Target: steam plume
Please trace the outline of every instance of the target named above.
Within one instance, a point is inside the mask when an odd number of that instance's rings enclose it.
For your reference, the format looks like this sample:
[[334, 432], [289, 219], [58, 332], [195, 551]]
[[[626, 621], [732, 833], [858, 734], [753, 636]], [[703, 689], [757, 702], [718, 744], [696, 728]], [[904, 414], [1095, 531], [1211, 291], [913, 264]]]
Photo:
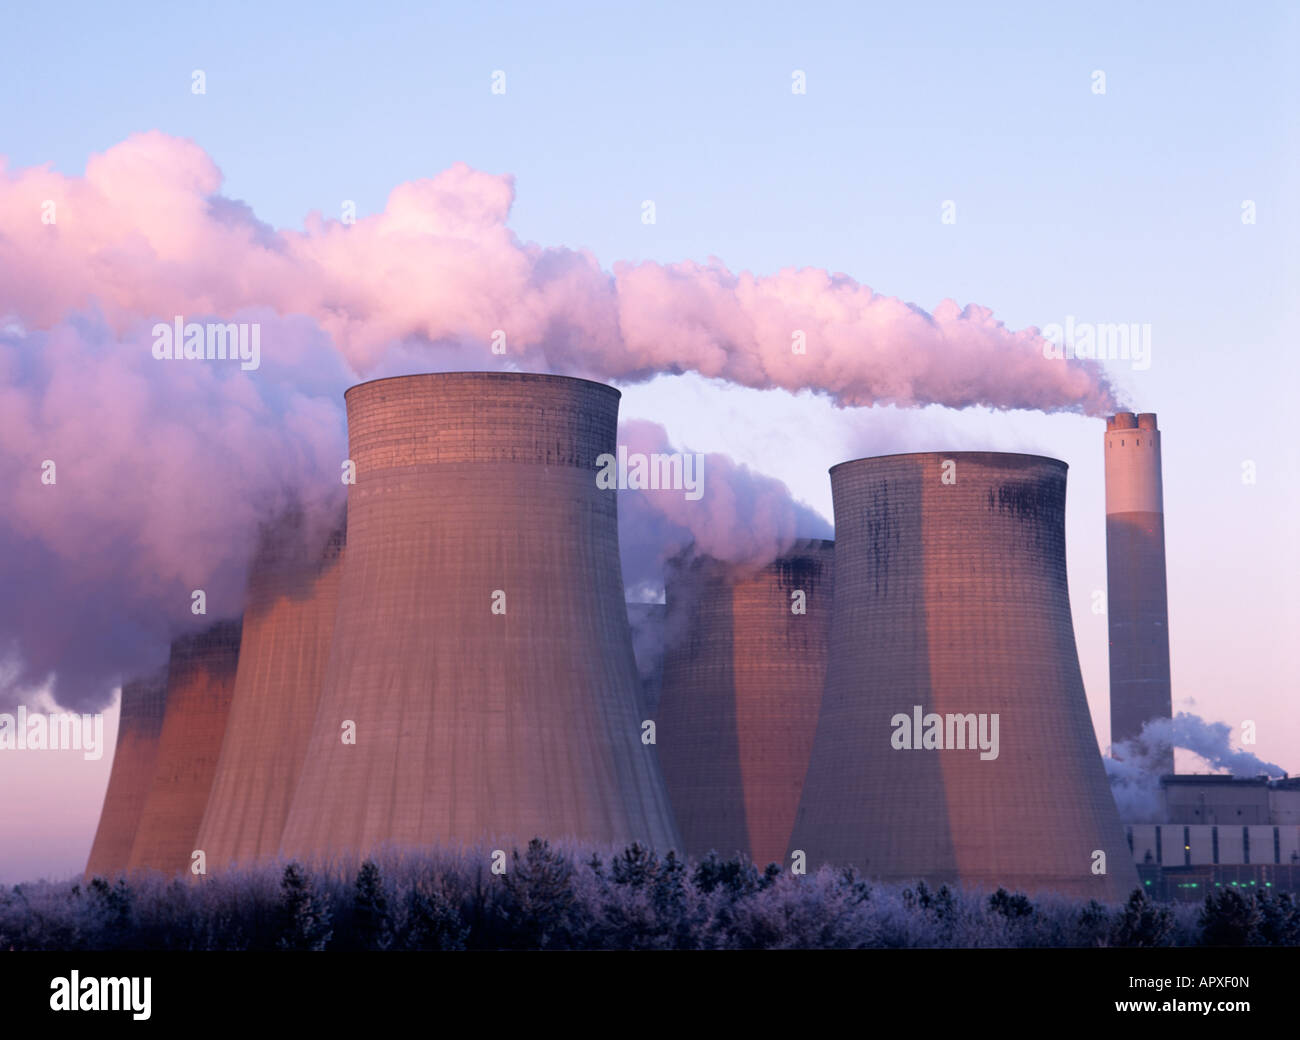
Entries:
[[[1045, 360], [1037, 330], [1009, 331], [983, 307], [943, 302], [930, 313], [826, 270], [785, 270], [765, 277], [729, 270], [720, 263], [617, 264], [607, 271], [586, 251], [521, 242], [507, 225], [515, 183], [459, 164], [434, 177], [396, 186], [382, 212], [348, 224], [310, 214], [302, 231], [272, 229], [244, 203], [221, 195], [222, 174], [210, 157], [192, 142], [150, 131], [91, 157], [82, 176], [0, 165], [0, 484], [9, 492], [0, 519], [0, 702], [12, 702], [53, 679], [59, 703], [84, 710], [102, 706], [115, 684], [163, 661], [169, 637], [207, 622], [188, 613], [193, 590], [204, 589], [214, 616], [237, 614], [258, 528], [297, 502], [333, 513], [345, 449], [341, 391], [363, 377], [407, 371], [507, 367], [627, 382], [687, 370], [757, 388], [809, 389], [852, 407], [882, 402], [1109, 412], [1116, 403], [1103, 371], [1091, 361]], [[629, 589], [660, 583], [658, 564], [689, 542], [720, 558], [762, 557], [798, 534], [824, 534], [781, 485], [710, 455], [702, 502], [624, 495], [625, 560]], [[184, 320], [260, 323], [261, 365], [249, 372], [232, 363], [159, 361], [151, 355], [155, 325]], [[665, 444], [662, 430], [628, 425], [635, 444]], [[57, 483], [41, 483], [44, 461], [57, 465]], [[505, 356], [491, 352], [496, 331], [504, 333]]]
[[1145, 724], [1140, 736], [1134, 740], [1120, 742], [1112, 751], [1117, 757], [1105, 757], [1104, 762], [1122, 819], [1128, 822], [1156, 822], [1161, 811], [1160, 790], [1161, 763], [1174, 747], [1190, 750], [1202, 758], [1216, 771], [1239, 777], [1284, 776], [1286, 772], [1275, 763], [1267, 762], [1248, 752], [1230, 745], [1231, 726], [1222, 722], [1209, 722], [1191, 713], [1179, 712], [1171, 719], [1154, 719]]
[[[83, 177], [66, 177], [47, 168], [0, 172], [0, 270], [0, 313], [10, 312], [29, 326], [48, 327], [94, 300], [117, 331], [134, 320], [168, 321], [174, 314], [229, 314], [252, 306], [314, 318], [358, 373], [367, 373], [395, 346], [412, 340], [441, 345], [478, 344], [487, 363], [492, 333], [505, 332], [508, 359], [522, 368], [625, 381], [690, 370], [753, 388], [811, 389], [852, 407], [886, 403], [1106, 412], [1115, 408], [1115, 395], [1097, 363], [1045, 358], [1038, 330], [1009, 331], [987, 308], [944, 300], [930, 313], [840, 275], [817, 269], [787, 269], [766, 277], [728, 270], [722, 263], [617, 264], [607, 273], [589, 252], [523, 243], [507, 227], [515, 182], [458, 164], [430, 179], [398, 185], [383, 212], [346, 224], [311, 213], [302, 232], [271, 229], [243, 203], [219, 195], [222, 173], [194, 143], [153, 132], [134, 136], [90, 160]], [[45, 200], [56, 202], [54, 225], [39, 220]]]

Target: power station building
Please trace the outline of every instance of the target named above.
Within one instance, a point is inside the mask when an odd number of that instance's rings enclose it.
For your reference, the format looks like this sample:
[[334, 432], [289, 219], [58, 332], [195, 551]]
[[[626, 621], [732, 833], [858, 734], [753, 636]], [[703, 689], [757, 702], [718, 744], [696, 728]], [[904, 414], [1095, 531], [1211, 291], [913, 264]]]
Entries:
[[638, 686], [619, 557], [615, 490], [597, 487], [598, 458], [615, 452], [619, 391], [584, 379], [516, 373], [446, 373], [382, 379], [352, 387], [346, 394], [350, 452], [357, 480], [348, 490], [347, 534], [333, 638], [317, 714], [285, 827], [281, 852], [301, 858], [359, 855], [383, 845], [523, 843], [535, 836], [609, 842], [641, 841], [662, 849], [680, 846], [653, 746], [642, 743]]
[[100, 819], [86, 868], [86, 875], [110, 877], [124, 872], [127, 868], [145, 802], [152, 784], [166, 700], [167, 674], [164, 668], [157, 676], [125, 682], [121, 691], [119, 720], [114, 756]]
[[239, 657], [241, 625], [239, 619], [218, 622], [201, 633], [181, 638], [172, 643], [168, 667], [166, 700], [153, 774], [127, 863], [127, 871], [152, 870], [174, 875], [189, 868], [224, 738]]
[[209, 871], [235, 863], [250, 864], [276, 858], [314, 721], [334, 630], [344, 533], [337, 530], [322, 549], [310, 544], [303, 513], [296, 509], [266, 531], [251, 567], [237, 671], [226, 733], [196, 844], [205, 854]]
[[[1161, 437], [1155, 413], [1120, 412], [1108, 419], [1105, 434], [1105, 472], [1111, 732], [1112, 746], [1137, 737], [1148, 720], [1170, 718], [1172, 712], [1161, 454]], [[1172, 773], [1175, 767], [1171, 748], [1156, 767], [1163, 773]]]
[[759, 865], [784, 861], [815, 732], [825, 678], [833, 592], [832, 541], [804, 539], [762, 569], [722, 563], [704, 555], [671, 561], [666, 577], [667, 608], [663, 692], [656, 718], [659, 756], [687, 855], [702, 856], [713, 850], [727, 857], [741, 851]]
[[956, 452], [885, 456], [842, 463], [830, 470], [835, 514], [834, 599], [826, 689], [790, 848], [805, 853], [809, 872], [824, 864], [852, 864], [883, 881], [927, 880], [1121, 901], [1137, 886], [1137, 877], [1099, 753], [1077, 658], [1067, 587], [1064, 520], [1067, 465], [1055, 459], [1019, 454]]
[[1225, 887], [1254, 890], [1300, 891], [1300, 779], [1245, 778], [1220, 775], [1189, 774], [1162, 777], [1160, 822], [1127, 824], [1128, 844], [1146, 889], [1158, 898], [1197, 901]]

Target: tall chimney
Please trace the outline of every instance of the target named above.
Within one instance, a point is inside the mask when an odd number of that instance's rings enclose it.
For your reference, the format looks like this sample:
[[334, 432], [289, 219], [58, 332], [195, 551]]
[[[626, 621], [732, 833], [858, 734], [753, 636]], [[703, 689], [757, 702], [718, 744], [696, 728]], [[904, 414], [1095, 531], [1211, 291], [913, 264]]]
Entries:
[[653, 746], [642, 744], [636, 670], [619, 561], [616, 491], [597, 487], [600, 456], [616, 452], [618, 390], [582, 379], [519, 373], [444, 373], [382, 379], [355, 386], [346, 393], [351, 458], [357, 482], [348, 489], [347, 538], [333, 641], [318, 711], [283, 837], [282, 854], [308, 859], [365, 854], [381, 845], [524, 843], [535, 836], [609, 843], [637, 841], [664, 849], [679, 844]]
[[1105, 773], [1087, 705], [1071, 622], [1065, 559], [1066, 464], [1054, 459], [1019, 454], [957, 452], [887, 456], [846, 462], [831, 469], [835, 523], [833, 608], [826, 689], [790, 848], [807, 856], [807, 868], [851, 864], [882, 880], [900, 883], [914, 879], [1119, 901], [1137, 887], [1137, 876]]
[[[1105, 436], [1106, 507], [1111, 745], [1138, 737], [1145, 722], [1156, 718], [1169, 719], [1172, 713], [1160, 433], [1154, 413], [1120, 412], [1108, 419]], [[1174, 772], [1172, 748], [1161, 760], [1163, 773]]]

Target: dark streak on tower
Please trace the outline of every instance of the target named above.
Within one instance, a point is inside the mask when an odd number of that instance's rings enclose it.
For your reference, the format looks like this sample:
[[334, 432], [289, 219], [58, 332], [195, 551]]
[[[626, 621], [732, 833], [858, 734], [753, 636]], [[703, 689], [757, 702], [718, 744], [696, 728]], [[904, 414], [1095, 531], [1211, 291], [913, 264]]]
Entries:
[[248, 865], [276, 858], [312, 727], [333, 635], [344, 538], [342, 528], [333, 533], [321, 552], [318, 536], [312, 545], [304, 512], [295, 508], [266, 530], [251, 567], [237, 674], [225, 738], [196, 845], [206, 853], [210, 873], [234, 863]]
[[[713, 849], [727, 857], [740, 850], [759, 864], [783, 861], [808, 762], [824, 684], [833, 587], [832, 541], [803, 539], [774, 562], [760, 569], [724, 564], [707, 556], [671, 562], [666, 577], [667, 616], [663, 695], [657, 719], [659, 755], [687, 854], [701, 856]], [[793, 612], [795, 592], [803, 593], [803, 612]]]
[[[807, 868], [853, 865], [885, 881], [929, 880], [1121, 901], [1138, 882], [1105, 774], [1085, 695], [1071, 620], [1065, 560], [1065, 463], [1037, 456], [975, 452], [886, 456], [846, 462], [831, 469], [835, 518], [834, 599], [827, 678], [818, 727], [790, 848], [807, 853]], [[915, 707], [944, 719], [999, 715], [998, 757], [985, 759], [962, 735], [963, 747], [894, 746], [895, 717], [912, 715]], [[1105, 852], [1105, 874], [1093, 874], [1097, 851]]]
[[173, 875], [189, 868], [199, 828], [207, 804], [225, 732], [239, 656], [241, 620], [219, 621], [202, 633], [177, 639], [172, 644], [168, 669], [166, 703], [153, 776], [128, 864], [129, 871], [154, 870]]

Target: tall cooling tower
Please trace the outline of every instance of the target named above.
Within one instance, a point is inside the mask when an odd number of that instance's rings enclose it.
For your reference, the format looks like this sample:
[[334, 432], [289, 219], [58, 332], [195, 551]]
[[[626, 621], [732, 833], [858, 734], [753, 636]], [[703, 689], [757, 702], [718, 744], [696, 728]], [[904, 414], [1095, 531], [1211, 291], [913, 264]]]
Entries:
[[666, 604], [630, 602], [626, 606], [632, 633], [634, 653], [640, 676], [640, 711], [645, 718], [654, 718], [662, 691], [663, 678], [664, 628], [666, 613]]
[[346, 398], [355, 485], [349, 488], [347, 537], [333, 644], [315, 725], [285, 830], [282, 852], [305, 858], [367, 851], [385, 843], [402, 846], [493, 841], [522, 843], [535, 836], [674, 846], [676, 834], [653, 747], [641, 744], [638, 686], [619, 561], [615, 491], [597, 488], [598, 456], [615, 453], [618, 390], [585, 380], [520, 373], [449, 373], [376, 380], [349, 389]]
[[[1154, 413], [1118, 413], [1108, 419], [1105, 437], [1106, 505], [1111, 733], [1112, 745], [1138, 736], [1147, 721], [1172, 715], [1160, 433]], [[1172, 749], [1162, 759], [1164, 773], [1174, 772]]]
[[248, 864], [275, 858], [314, 721], [333, 633], [338, 593], [343, 532], [336, 532], [322, 551], [308, 544], [302, 513], [294, 513], [266, 532], [250, 573], [239, 660], [227, 731], [195, 848], [204, 850], [210, 870], [234, 863]]
[[832, 541], [803, 540], [774, 562], [758, 570], [724, 564], [707, 556], [670, 564], [666, 577], [667, 629], [663, 693], [657, 717], [658, 752], [686, 852], [697, 857], [713, 850], [727, 856], [742, 851], [756, 863], [783, 862], [811, 751], [825, 678], [833, 590]]
[[[826, 690], [790, 849], [805, 851], [810, 871], [822, 864], [851, 864], [893, 883], [913, 879], [1120, 900], [1138, 883], [1099, 752], [1077, 658], [1067, 588], [1064, 531], [1066, 465], [1058, 460], [1018, 454], [955, 452], [887, 456], [846, 462], [831, 469], [836, 534], [834, 603]], [[1096, 852], [1104, 852], [1105, 875], [1092, 874]]]
[[155, 676], [127, 682], [122, 687], [116, 747], [100, 819], [86, 868], [86, 876], [114, 876], [126, 870], [146, 798], [152, 782], [163, 718], [167, 683], [166, 670]]
[[196, 843], [199, 825], [206, 807], [226, 727], [239, 656], [241, 624], [238, 620], [219, 621], [202, 633], [178, 639], [172, 644], [168, 669], [166, 701], [153, 776], [128, 861], [128, 870], [153, 870], [172, 875], [188, 869]]

